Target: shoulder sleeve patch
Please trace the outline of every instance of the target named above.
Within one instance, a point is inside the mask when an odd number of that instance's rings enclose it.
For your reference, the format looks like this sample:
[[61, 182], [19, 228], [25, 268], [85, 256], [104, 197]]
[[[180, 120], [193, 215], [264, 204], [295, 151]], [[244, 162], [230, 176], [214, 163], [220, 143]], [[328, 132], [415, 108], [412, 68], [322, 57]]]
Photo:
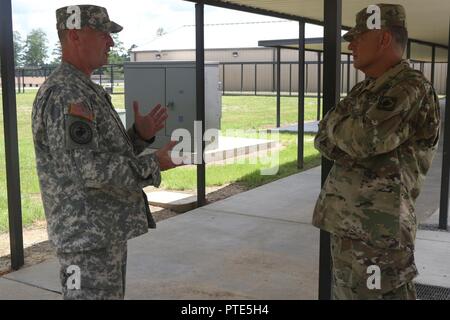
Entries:
[[395, 109], [397, 102], [397, 98], [393, 97], [383, 96], [382, 98], [381, 96], [377, 105], [377, 108], [384, 111], [392, 111]]
[[82, 103], [73, 103], [69, 105], [68, 115], [75, 116], [81, 118], [82, 118], [91, 122], [94, 120], [94, 114], [87, 106]]
[[88, 149], [95, 150], [98, 148], [97, 133], [93, 123], [77, 116], [67, 115], [65, 121], [66, 148], [70, 150], [73, 149], [87, 148]]
[[81, 145], [85, 145], [91, 143], [93, 138], [93, 132], [91, 128], [86, 122], [80, 121], [75, 121], [70, 125], [69, 129], [70, 137], [72, 140], [74, 142]]

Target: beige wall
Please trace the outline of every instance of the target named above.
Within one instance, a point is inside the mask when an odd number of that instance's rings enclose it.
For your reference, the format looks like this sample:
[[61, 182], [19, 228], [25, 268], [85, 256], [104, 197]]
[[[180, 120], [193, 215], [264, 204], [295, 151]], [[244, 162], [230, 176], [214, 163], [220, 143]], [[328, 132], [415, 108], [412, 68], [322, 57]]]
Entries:
[[[205, 50], [205, 59], [208, 61], [231, 62], [263, 61], [276, 61], [276, 54], [274, 49], [266, 48], [258, 49], [252, 48], [247, 49], [239, 49]], [[135, 53], [135, 61], [157, 61], [156, 54], [161, 54], [161, 60], [195, 60], [195, 50], [178, 50], [176, 51], [155, 51], [139, 52]], [[238, 58], [233, 57], [233, 52], [238, 52]]]
[[[276, 49], [270, 48], [244, 48], [232, 49], [209, 49], [205, 50], [205, 61], [215, 61], [223, 63], [236, 62], [276, 62]], [[135, 53], [135, 61], [158, 61], [156, 54], [161, 54], [161, 60], [195, 60], [195, 50], [177, 50], [175, 51], [163, 51], [139, 52]], [[259, 64], [257, 67], [257, 90], [260, 92], [273, 92], [276, 82], [276, 68], [270, 65]], [[298, 68], [294, 63], [290, 68], [289, 65], [282, 65], [281, 70], [281, 91], [288, 93], [291, 91], [296, 93], [298, 89]], [[241, 65], [226, 65], [225, 70], [225, 87], [226, 91], [241, 91]], [[317, 92], [318, 72], [317, 64], [309, 66], [305, 69], [306, 92]], [[243, 83], [242, 85], [243, 91], [250, 92], [254, 92], [255, 88], [255, 67], [252, 63], [251, 65], [244, 65]], [[447, 64], [436, 64], [435, 77], [435, 87], [438, 94], [445, 94]], [[350, 88], [351, 88], [366, 77], [362, 72], [358, 71], [351, 64], [350, 71]], [[298, 54], [297, 50], [281, 49], [281, 61], [294, 62], [298, 60]], [[342, 92], [347, 92], [347, 68], [345, 64], [342, 70], [342, 79], [341, 88]], [[306, 51], [306, 61], [317, 61], [318, 54], [315, 52]], [[424, 74], [429, 78], [431, 74], [431, 64], [424, 64]], [[223, 66], [220, 67], [220, 79], [223, 80]], [[342, 60], [347, 62], [347, 56], [343, 55]], [[233, 52], [237, 52], [239, 57], [233, 57]], [[416, 64], [416, 68], [419, 69], [419, 64]]]

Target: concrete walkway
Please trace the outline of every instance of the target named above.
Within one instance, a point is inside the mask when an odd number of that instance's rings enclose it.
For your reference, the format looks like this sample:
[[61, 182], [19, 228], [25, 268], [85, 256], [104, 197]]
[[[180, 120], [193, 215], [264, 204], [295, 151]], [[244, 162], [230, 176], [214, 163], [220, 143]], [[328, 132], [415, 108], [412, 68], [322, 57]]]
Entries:
[[[159, 223], [156, 230], [129, 242], [129, 260], [127, 283], [127, 299], [317, 299], [319, 232], [310, 223], [314, 204], [320, 188], [320, 167], [308, 171], [286, 178]], [[0, 279], [0, 299], [60, 299], [57, 261], [53, 259], [44, 263], [9, 274]], [[416, 281], [420, 283], [450, 287], [450, 233], [420, 230], [418, 234], [416, 259], [421, 275]]]
[[[278, 181], [159, 223], [156, 230], [129, 242], [129, 251], [127, 285], [127, 299], [317, 299], [319, 231], [310, 225], [314, 201], [319, 191], [320, 167]], [[28, 298], [32, 299], [59, 298], [54, 292], [60, 292], [57, 261], [53, 259], [41, 264], [9, 274], [0, 280], [0, 299]]]
[[[126, 299], [282, 299], [286, 300], [301, 299], [317, 299], [318, 271], [319, 231], [311, 226], [312, 211], [320, 189], [320, 167], [291, 176], [159, 223], [157, 229], [129, 242], [129, 251]], [[57, 261], [54, 259], [7, 275], [0, 279], [0, 299], [61, 299]], [[419, 283], [450, 288], [450, 232], [419, 230], [416, 243], [416, 262], [421, 275], [415, 280]], [[442, 153], [438, 152], [417, 205], [418, 221], [427, 226], [436, 224], [440, 178]]]

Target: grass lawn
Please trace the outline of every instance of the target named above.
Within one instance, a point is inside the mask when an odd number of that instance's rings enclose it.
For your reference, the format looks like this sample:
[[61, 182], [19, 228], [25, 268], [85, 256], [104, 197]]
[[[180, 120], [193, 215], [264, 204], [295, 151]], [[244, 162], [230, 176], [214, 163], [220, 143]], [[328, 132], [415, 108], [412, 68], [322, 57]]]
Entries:
[[[44, 215], [36, 171], [34, 150], [31, 127], [31, 114], [33, 101], [37, 91], [29, 88], [25, 94], [17, 94], [17, 107], [22, 203], [23, 223], [26, 227], [36, 221], [44, 219]], [[218, 186], [229, 183], [238, 182], [252, 188], [298, 172], [296, 165], [296, 134], [280, 134], [280, 141], [284, 146], [279, 155], [280, 162], [278, 175], [272, 176], [262, 176], [259, 169], [268, 167], [264, 165], [241, 164], [219, 165], [207, 165], [207, 186]], [[228, 129], [261, 129], [275, 126], [276, 118], [276, 97], [234, 96], [224, 96], [223, 101], [223, 109], [222, 128], [224, 132]], [[177, 190], [196, 190], [196, 168], [186, 167], [163, 173], [163, 179], [162, 188]], [[6, 173], [4, 147], [3, 114], [2, 107], [0, 113], [0, 233], [8, 231]], [[282, 124], [292, 124], [297, 122], [297, 98], [291, 97], [282, 98], [282, 113], [281, 120]], [[320, 158], [313, 146], [313, 135], [305, 136], [305, 159], [306, 169], [319, 164]], [[315, 99], [306, 99], [305, 120], [314, 120], [316, 116], [316, 108]], [[115, 107], [124, 109], [124, 98], [123, 94], [111, 96]], [[253, 137], [250, 133], [247, 137]]]
[[[283, 149], [279, 151], [279, 167], [277, 175], [261, 175], [261, 169], [268, 169], [271, 165], [262, 163], [256, 164], [250, 164], [248, 160], [243, 164], [238, 164], [218, 165], [212, 164], [207, 166], [206, 174], [207, 180], [207, 186], [220, 186], [229, 183], [238, 182], [249, 188], [254, 188], [270, 182], [293, 174], [299, 172], [297, 168], [297, 134], [285, 133], [287, 134], [280, 134], [280, 142], [283, 146]], [[196, 188], [196, 169], [191, 167], [185, 168], [182, 167], [162, 173], [162, 188], [172, 190], [192, 190]], [[306, 135], [304, 152], [305, 156], [305, 169], [311, 168], [320, 164], [320, 158], [313, 145], [314, 136], [310, 135]], [[256, 138], [258, 136], [248, 135], [244, 137]]]
[[[276, 97], [258, 96], [223, 96], [222, 130], [231, 129], [251, 129], [272, 128], [276, 126]], [[281, 97], [281, 125], [292, 124], [297, 123], [298, 119], [298, 98], [294, 97]], [[317, 99], [313, 98], [305, 98], [305, 121], [312, 121], [317, 119]]]

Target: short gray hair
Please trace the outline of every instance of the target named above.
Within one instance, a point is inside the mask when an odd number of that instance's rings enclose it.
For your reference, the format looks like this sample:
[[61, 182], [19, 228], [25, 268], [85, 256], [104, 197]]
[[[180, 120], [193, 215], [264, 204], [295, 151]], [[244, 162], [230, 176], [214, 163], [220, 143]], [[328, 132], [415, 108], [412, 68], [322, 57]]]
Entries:
[[386, 27], [386, 28], [392, 35], [396, 43], [400, 46], [403, 51], [406, 49], [408, 41], [408, 32], [406, 28], [401, 26], [388, 26], [390, 27]]

